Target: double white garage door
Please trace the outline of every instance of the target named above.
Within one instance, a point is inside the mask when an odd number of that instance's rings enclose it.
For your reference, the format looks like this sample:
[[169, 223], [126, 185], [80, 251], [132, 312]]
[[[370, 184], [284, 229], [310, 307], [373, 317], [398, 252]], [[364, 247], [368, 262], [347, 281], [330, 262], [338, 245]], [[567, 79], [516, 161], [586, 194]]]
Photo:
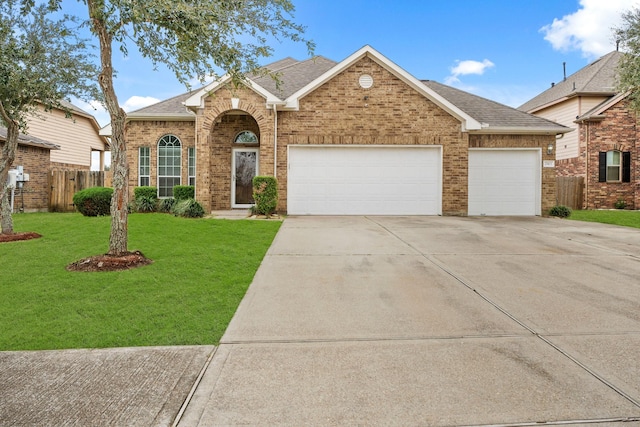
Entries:
[[[288, 159], [287, 210], [290, 215], [440, 215], [442, 211], [442, 149], [437, 146], [289, 146]], [[472, 150], [469, 156], [469, 215], [539, 215], [540, 183], [540, 150]], [[504, 185], [511, 172], [517, 173], [516, 181]], [[529, 179], [537, 173], [537, 188]], [[520, 179], [524, 168], [529, 170], [526, 179]], [[522, 204], [522, 197], [530, 197], [529, 202]], [[527, 182], [525, 189], [518, 186]], [[505, 160], [512, 163], [504, 165]]]

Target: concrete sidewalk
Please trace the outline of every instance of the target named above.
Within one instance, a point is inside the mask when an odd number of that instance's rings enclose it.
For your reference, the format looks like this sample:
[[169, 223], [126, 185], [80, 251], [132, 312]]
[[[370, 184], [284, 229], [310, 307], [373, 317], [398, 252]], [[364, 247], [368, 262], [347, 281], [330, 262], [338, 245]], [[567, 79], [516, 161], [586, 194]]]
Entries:
[[149, 347], [81, 350], [5, 352], [0, 352], [0, 426], [168, 426], [172, 424], [214, 349], [210, 346], [194, 346], [190, 347]]
[[555, 425], [640, 425], [640, 230], [543, 218], [361, 217], [290, 217], [285, 221], [238, 310], [182, 418], [180, 426], [247, 425]]

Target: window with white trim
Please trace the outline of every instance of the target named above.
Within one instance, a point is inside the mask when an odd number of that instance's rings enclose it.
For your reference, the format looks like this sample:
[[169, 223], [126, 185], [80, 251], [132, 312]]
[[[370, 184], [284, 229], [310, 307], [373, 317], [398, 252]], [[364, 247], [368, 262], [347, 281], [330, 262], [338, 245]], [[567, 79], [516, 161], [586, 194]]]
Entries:
[[174, 135], [165, 135], [158, 141], [158, 197], [164, 198], [173, 197], [173, 187], [176, 185], [181, 185], [181, 141]]
[[621, 178], [620, 170], [621, 166], [621, 151], [608, 151], [607, 154], [606, 166], [607, 164], [606, 178], [607, 182], [619, 182]]
[[234, 139], [234, 143], [243, 144], [255, 144], [259, 143], [259, 142], [258, 138], [254, 132], [248, 130], [244, 130], [244, 131], [239, 132]]
[[599, 175], [598, 182], [622, 182], [624, 183], [631, 182], [631, 152], [627, 151], [613, 150], [603, 152], [599, 152]]
[[195, 154], [195, 147], [189, 147], [188, 150], [188, 185], [193, 186], [195, 186], [195, 175], [196, 171]]
[[139, 158], [138, 181], [138, 186], [150, 186], [150, 147], [139, 147]]

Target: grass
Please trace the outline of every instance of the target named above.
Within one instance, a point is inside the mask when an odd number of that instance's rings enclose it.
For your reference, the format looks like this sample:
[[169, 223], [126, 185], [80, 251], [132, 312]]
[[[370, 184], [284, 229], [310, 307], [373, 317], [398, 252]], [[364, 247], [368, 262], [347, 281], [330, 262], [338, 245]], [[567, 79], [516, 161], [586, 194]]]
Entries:
[[33, 231], [43, 235], [40, 239], [0, 244], [0, 326], [0, 350], [24, 350], [172, 345], [198, 345], [218, 343], [280, 226], [280, 222], [180, 218], [165, 214], [133, 214], [129, 216], [129, 250], [138, 250], [155, 262], [151, 265], [127, 271], [86, 273], [65, 271], [65, 265], [86, 257], [106, 253], [108, 249], [110, 217], [85, 217], [79, 214], [45, 214], [14, 214], [14, 231]]
[[604, 223], [630, 227], [640, 228], [640, 211], [622, 210], [574, 210], [568, 219], [573, 220]]

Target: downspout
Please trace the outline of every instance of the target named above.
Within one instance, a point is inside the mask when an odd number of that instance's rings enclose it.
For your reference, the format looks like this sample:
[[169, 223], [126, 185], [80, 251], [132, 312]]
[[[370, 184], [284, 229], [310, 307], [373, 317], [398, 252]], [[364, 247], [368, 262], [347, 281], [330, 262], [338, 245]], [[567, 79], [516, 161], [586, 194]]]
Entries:
[[585, 190], [583, 205], [584, 210], [589, 208], [588, 202], [589, 198], [589, 159], [590, 155], [589, 148], [590, 123], [590, 122], [586, 120], [586, 124], [585, 147]]
[[273, 171], [274, 177], [277, 181], [277, 160], [278, 144], [277, 133], [278, 121], [277, 110], [277, 106], [274, 102], [273, 106], [274, 116], [274, 167]]

